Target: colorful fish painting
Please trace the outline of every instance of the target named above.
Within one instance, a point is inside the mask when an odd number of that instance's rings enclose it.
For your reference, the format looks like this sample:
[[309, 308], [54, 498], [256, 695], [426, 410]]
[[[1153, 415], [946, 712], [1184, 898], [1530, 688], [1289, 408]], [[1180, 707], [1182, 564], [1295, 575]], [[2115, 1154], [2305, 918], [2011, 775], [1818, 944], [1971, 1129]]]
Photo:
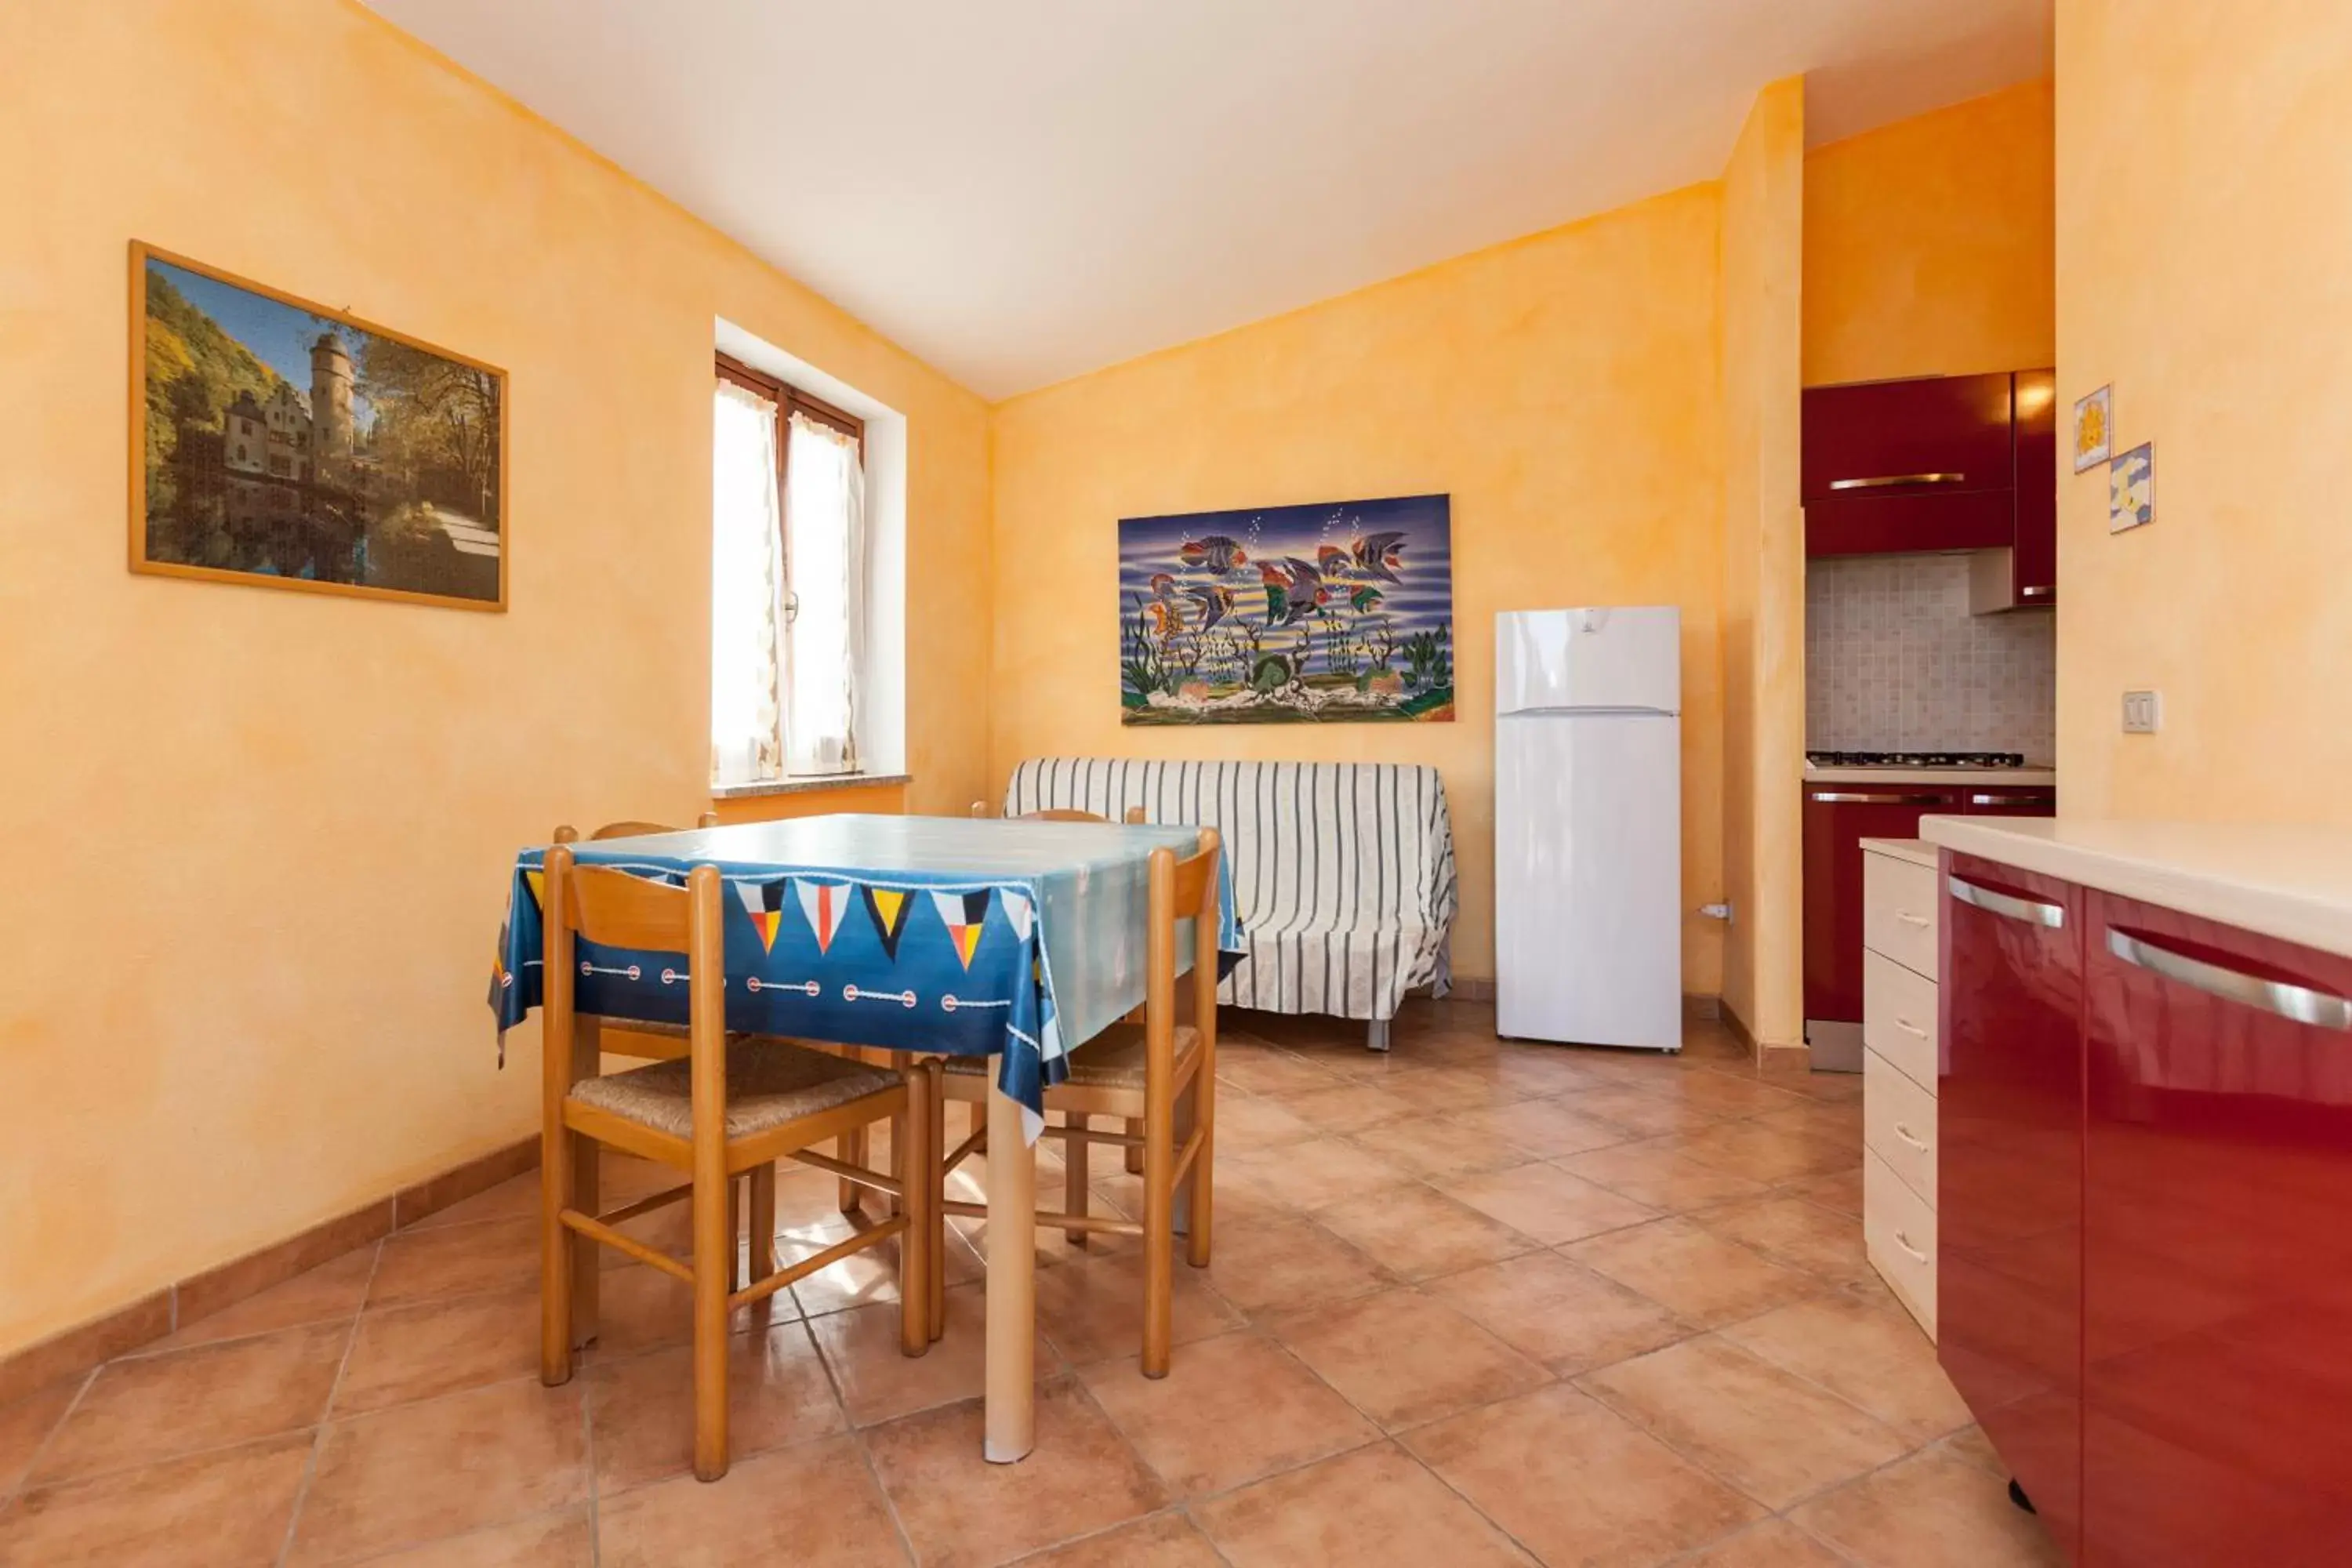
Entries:
[[1121, 719], [1129, 725], [1370, 721], [1450, 721], [1454, 715], [1450, 497], [1432, 495], [1246, 510], [1124, 519], [1119, 523]]

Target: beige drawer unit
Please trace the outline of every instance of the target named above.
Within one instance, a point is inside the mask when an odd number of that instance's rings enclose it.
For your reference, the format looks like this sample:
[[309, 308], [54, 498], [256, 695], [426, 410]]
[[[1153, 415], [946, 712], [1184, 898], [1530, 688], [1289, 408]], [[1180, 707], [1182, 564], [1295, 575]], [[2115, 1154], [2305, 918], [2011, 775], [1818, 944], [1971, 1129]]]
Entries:
[[1875, 1051], [1865, 1051], [1864, 1144], [1931, 1207], [1937, 1202], [1937, 1099]]
[[1937, 1215], [1927, 1201], [1904, 1183], [1875, 1152], [1864, 1152], [1864, 1226], [1866, 1252], [1874, 1267], [1932, 1340], [1936, 1331], [1937, 1293]]
[[1932, 982], [1937, 975], [1938, 951], [1937, 931], [1938, 889], [1937, 869], [1881, 853], [1870, 852], [1864, 854], [1864, 945]]
[[1866, 950], [1864, 956], [1864, 1043], [1933, 1096], [1938, 1090], [1938, 988], [1937, 983], [1908, 969], [1885, 954]]

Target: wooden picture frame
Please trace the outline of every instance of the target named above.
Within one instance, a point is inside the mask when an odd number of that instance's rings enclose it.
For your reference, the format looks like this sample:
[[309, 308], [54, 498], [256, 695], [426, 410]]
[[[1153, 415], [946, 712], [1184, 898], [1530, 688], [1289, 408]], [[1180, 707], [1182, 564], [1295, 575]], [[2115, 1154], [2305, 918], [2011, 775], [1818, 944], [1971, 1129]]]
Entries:
[[[134, 573], [499, 613], [509, 607], [510, 391], [504, 370], [361, 318], [136, 240], [130, 243], [129, 567]], [[297, 327], [310, 342], [309, 392], [296, 389], [289, 360]], [[268, 340], [259, 353], [239, 332]]]

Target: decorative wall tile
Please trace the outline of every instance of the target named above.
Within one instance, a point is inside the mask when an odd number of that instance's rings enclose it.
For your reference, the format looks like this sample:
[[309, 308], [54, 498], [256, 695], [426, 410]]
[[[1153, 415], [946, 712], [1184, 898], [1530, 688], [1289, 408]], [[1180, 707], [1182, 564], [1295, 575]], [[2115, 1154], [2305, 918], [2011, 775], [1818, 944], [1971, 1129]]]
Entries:
[[1969, 558], [1960, 553], [1824, 558], [1807, 563], [1807, 745], [1811, 750], [1950, 750], [2020, 752], [2031, 762], [2047, 763], [2054, 756], [2055, 610], [2029, 609], [1980, 616], [1969, 614]]

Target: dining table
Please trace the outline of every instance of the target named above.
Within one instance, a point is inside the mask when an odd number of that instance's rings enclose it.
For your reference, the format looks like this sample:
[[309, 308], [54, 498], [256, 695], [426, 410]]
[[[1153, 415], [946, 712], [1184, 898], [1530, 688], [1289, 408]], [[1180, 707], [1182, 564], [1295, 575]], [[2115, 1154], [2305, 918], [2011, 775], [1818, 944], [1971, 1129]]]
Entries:
[[[1156, 849], [1192, 852], [1200, 830], [1181, 826], [836, 814], [572, 843], [577, 862], [679, 885], [697, 866], [714, 865], [722, 875], [728, 1030], [906, 1053], [998, 1058], [988, 1099], [984, 1456], [993, 1462], [1017, 1462], [1034, 1447], [1034, 1143], [1042, 1130], [1045, 1089], [1066, 1077], [1069, 1053], [1145, 1000], [1149, 859]], [[682, 956], [604, 949], [582, 940], [576, 945], [575, 1008], [584, 1017], [622, 1026], [688, 1022], [687, 978]], [[543, 847], [524, 847], [515, 858], [490, 991], [503, 1064], [505, 1035], [541, 1002]], [[1220, 876], [1220, 948], [1228, 969], [1241, 955], [1229, 876]], [[1179, 933], [1180, 966], [1190, 969], [1191, 937]]]

